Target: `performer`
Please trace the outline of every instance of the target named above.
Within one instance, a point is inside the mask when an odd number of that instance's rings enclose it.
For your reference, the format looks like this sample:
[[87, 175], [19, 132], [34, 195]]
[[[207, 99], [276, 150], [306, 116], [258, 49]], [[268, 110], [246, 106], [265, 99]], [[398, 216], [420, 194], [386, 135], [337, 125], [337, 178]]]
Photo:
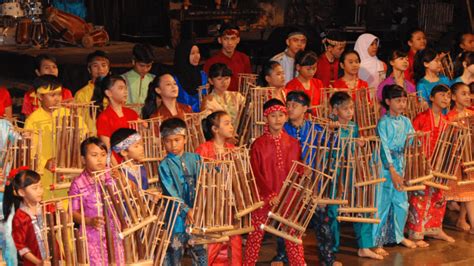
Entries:
[[[445, 233], [442, 228], [442, 223], [446, 208], [446, 203], [443, 190], [427, 186], [425, 190], [421, 191], [414, 191], [408, 194], [410, 203], [407, 222], [407, 227], [410, 239], [414, 241], [418, 247], [429, 247], [428, 243], [424, 241], [424, 236], [428, 236], [454, 243], [454, 239]], [[428, 159], [431, 155], [434, 150], [440, 131], [446, 121], [446, 117], [441, 113], [444, 109], [449, 107], [450, 100], [449, 95], [449, 87], [442, 85], [438, 85], [433, 88], [430, 96], [431, 108], [424, 112], [417, 115], [413, 122], [413, 126], [416, 131], [430, 132], [429, 154], [425, 154]]]
[[407, 69], [406, 69], [404, 73], [405, 75], [405, 79], [412, 83], [413, 84], [415, 84], [414, 73], [414, 66], [415, 56], [417, 52], [425, 49], [427, 44], [427, 42], [425, 34], [421, 29], [416, 28], [412, 30], [411, 30], [408, 35], [409, 37], [407, 41], [407, 43], [409, 47], [408, 57], [409, 65]]
[[148, 189], [149, 184], [148, 183], [146, 168], [141, 164], [145, 158], [144, 151], [144, 144], [141, 136], [136, 130], [128, 128], [119, 128], [112, 134], [110, 140], [111, 142], [112, 150], [120, 156], [124, 162], [128, 162], [124, 168], [127, 173], [129, 179], [135, 186], [144, 190]]
[[[377, 127], [378, 134], [381, 140], [381, 154], [383, 166], [383, 176], [387, 179], [382, 185], [382, 192], [378, 194], [377, 204], [378, 212], [380, 219], [380, 224], [374, 227], [373, 235], [377, 246], [376, 253], [383, 256], [389, 255], [383, 248], [385, 240], [388, 236], [382, 234], [382, 229], [390, 223], [394, 223], [396, 243], [400, 243], [409, 248], [416, 248], [417, 246], [414, 242], [404, 237], [403, 232], [405, 226], [408, 210], [408, 202], [407, 193], [403, 191], [403, 180], [402, 175], [404, 159], [404, 148], [406, 139], [409, 134], [415, 132], [410, 120], [401, 114], [406, 110], [407, 95], [403, 88], [397, 85], [388, 85], [383, 88], [381, 105], [388, 111], [379, 121]], [[390, 210], [393, 210], [393, 221], [388, 219]]]
[[[193, 112], [199, 112], [201, 108], [199, 100], [198, 86], [205, 86], [208, 82], [208, 78], [206, 72], [203, 71], [203, 66], [199, 64], [201, 59], [200, 50], [198, 46], [192, 42], [183, 40], [178, 45], [175, 50], [174, 63], [174, 67], [176, 75], [174, 77], [179, 88], [179, 92], [177, 100], [179, 103], [188, 105], [192, 107]], [[203, 89], [203, 95], [207, 94], [207, 90]]]
[[26, 167], [22, 167], [11, 171], [8, 180], [9, 184], [5, 187], [4, 208], [4, 217], [9, 217], [10, 212], [14, 206], [16, 210], [12, 223], [12, 236], [19, 255], [19, 259], [22, 264], [26, 266], [40, 265], [49, 262], [46, 253], [45, 239], [43, 239], [42, 231], [44, 225], [40, 203], [43, 195], [43, 188], [40, 182], [40, 174], [30, 170]]
[[336, 31], [332, 31], [327, 34], [327, 36], [321, 41], [325, 48], [325, 52], [319, 56], [317, 64], [317, 69], [316, 73], [314, 77], [322, 81], [325, 88], [332, 87], [334, 81], [338, 79], [339, 65], [339, 59], [346, 47], [346, 42], [341, 32]]
[[378, 59], [377, 54], [378, 48], [380, 44], [379, 38], [369, 33], [365, 33], [360, 35], [356, 41], [354, 48], [354, 50], [358, 52], [361, 60], [360, 62], [359, 77], [367, 82], [370, 88], [377, 88], [381, 81], [385, 79], [387, 68], [386, 64], [382, 61]]
[[204, 70], [210, 77], [210, 69], [213, 64], [219, 63], [227, 65], [231, 70], [231, 79], [229, 87], [229, 91], [238, 91], [238, 74], [252, 73], [251, 65], [249, 57], [245, 54], [236, 50], [236, 48], [240, 41], [240, 32], [238, 27], [230, 24], [224, 24], [220, 30], [220, 34], [218, 38], [218, 42], [222, 45], [222, 49], [215, 55], [206, 61], [204, 66]]
[[[176, 265], [180, 265], [190, 236], [186, 231], [186, 225], [193, 222], [193, 208], [196, 192], [196, 185], [199, 173], [201, 158], [198, 154], [185, 152], [184, 150], [186, 141], [186, 123], [182, 120], [178, 118], [169, 118], [162, 123], [160, 127], [160, 132], [167, 154], [165, 158], [160, 162], [159, 169], [159, 174], [164, 195], [178, 198], [185, 204], [176, 220], [169, 247], [164, 260], [164, 265], [169, 266]], [[195, 245], [190, 248], [193, 259], [193, 264], [198, 265], [207, 265], [207, 253], [203, 245]]]
[[474, 52], [465, 52], [460, 55], [456, 60], [455, 65], [455, 72], [458, 77], [452, 81], [453, 84], [459, 82], [461, 82], [467, 85], [469, 85], [474, 82]]
[[[255, 140], [252, 145], [250, 153], [250, 159], [259, 193], [265, 203], [262, 208], [252, 212], [252, 224], [256, 230], [249, 234], [245, 248], [243, 265], [255, 265], [257, 261], [263, 238], [264, 232], [259, 226], [266, 221], [268, 213], [273, 205], [277, 204], [277, 198], [281, 188], [294, 160], [300, 160], [301, 156], [301, 149], [297, 140], [291, 137], [283, 131], [283, 127], [284, 123], [287, 119], [287, 112], [283, 103], [276, 99], [271, 99], [265, 103], [263, 107], [266, 124], [264, 130], [264, 134]], [[285, 241], [286, 249], [290, 265], [305, 265], [303, 246], [289, 241]]]
[[[69, 191], [69, 196], [82, 195], [83, 209], [83, 213], [81, 213], [81, 200], [78, 196], [72, 199], [73, 220], [78, 224], [82, 224], [82, 216], [85, 216], [87, 243], [90, 265], [107, 265], [111, 258], [108, 258], [106, 234], [106, 230], [110, 230], [113, 236], [113, 244], [115, 252], [115, 260], [118, 265], [125, 265], [122, 242], [118, 237], [118, 230], [113, 222], [106, 226], [104, 218], [102, 193], [99, 185], [92, 175], [93, 172], [106, 170], [107, 164], [107, 145], [97, 137], [89, 137], [81, 143], [80, 151], [85, 167], [82, 173], [73, 179]], [[110, 175], [108, 174], [104, 176], [106, 183], [110, 183], [114, 182]], [[108, 213], [111, 222], [113, 220], [112, 214]]]
[[[205, 158], [218, 159], [219, 155], [227, 152], [236, 147], [227, 141], [230, 140], [234, 137], [234, 129], [231, 118], [225, 111], [217, 111], [212, 113], [202, 121], [203, 127], [203, 131], [207, 141], [199, 146], [195, 152]], [[231, 241], [222, 243], [208, 244], [208, 261], [209, 265], [242, 265], [242, 237], [239, 235], [229, 237]]]
[[[368, 83], [365, 81], [359, 78], [360, 58], [357, 52], [353, 50], [347, 50], [341, 55], [340, 64], [341, 69], [343, 69], [343, 76], [334, 82], [333, 86], [336, 90], [340, 89], [344, 89], [357, 90], [364, 88], [368, 88]], [[356, 95], [352, 95], [354, 99]]]
[[297, 76], [297, 74], [295, 71], [295, 62], [294, 62], [296, 54], [300, 51], [304, 51], [307, 43], [307, 38], [306, 34], [303, 30], [299, 29], [293, 29], [288, 35], [286, 42], [287, 48], [282, 52], [272, 57], [271, 60], [279, 63], [283, 68], [285, 76], [285, 84]]
[[274, 87], [277, 91], [274, 97], [282, 101], [282, 102], [286, 102], [285, 83], [285, 76], [284, 71], [282, 67], [278, 62], [270, 60], [266, 62], [263, 66], [259, 76], [257, 85], [264, 87]]
[[139, 44], [134, 45], [132, 52], [133, 56], [132, 61], [133, 68], [127, 72], [121, 75], [125, 79], [128, 89], [128, 93], [127, 104], [143, 104], [145, 100], [147, 94], [148, 86], [155, 77], [155, 75], [150, 73], [154, 61], [154, 57], [153, 46], [146, 44]]
[[11, 97], [9, 92], [6, 88], [2, 87], [0, 89], [0, 118], [4, 117], [8, 119], [12, 119], [12, 102]]

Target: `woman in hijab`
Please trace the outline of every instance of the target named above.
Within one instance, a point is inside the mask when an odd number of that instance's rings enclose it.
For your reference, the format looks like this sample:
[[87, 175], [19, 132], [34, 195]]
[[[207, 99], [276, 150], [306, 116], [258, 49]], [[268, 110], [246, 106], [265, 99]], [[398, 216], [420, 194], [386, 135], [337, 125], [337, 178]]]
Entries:
[[359, 77], [362, 79], [367, 81], [370, 88], [377, 88], [378, 86], [385, 78], [387, 67], [385, 63], [377, 58], [377, 54], [379, 43], [379, 39], [372, 34], [366, 33], [360, 35], [356, 41], [354, 49], [360, 54], [361, 62], [359, 72]]
[[[179, 88], [179, 92], [177, 100], [180, 103], [190, 105], [192, 108], [193, 112], [199, 112], [200, 110], [198, 87], [202, 86], [207, 84], [207, 75], [202, 69], [202, 65], [199, 65], [200, 59], [200, 54], [199, 47], [191, 42], [183, 40], [180, 44], [178, 44], [175, 50], [174, 61], [175, 79]], [[203, 95], [206, 95], [206, 90], [203, 90]]]

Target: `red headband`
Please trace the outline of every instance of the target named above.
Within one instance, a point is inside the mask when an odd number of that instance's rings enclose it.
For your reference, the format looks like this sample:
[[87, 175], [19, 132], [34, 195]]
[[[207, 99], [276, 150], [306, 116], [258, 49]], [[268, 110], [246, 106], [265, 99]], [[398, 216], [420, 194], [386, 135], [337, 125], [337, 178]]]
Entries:
[[281, 105], [274, 105], [264, 110], [264, 115], [265, 117], [274, 112], [279, 111], [283, 112], [286, 116], [287, 113], [287, 110], [285, 106]]
[[25, 170], [29, 170], [29, 167], [27, 166], [21, 166], [19, 167], [11, 170], [7, 178], [6, 186], [7, 185], [9, 185], [10, 181], [13, 180], [16, 175], [20, 172]]

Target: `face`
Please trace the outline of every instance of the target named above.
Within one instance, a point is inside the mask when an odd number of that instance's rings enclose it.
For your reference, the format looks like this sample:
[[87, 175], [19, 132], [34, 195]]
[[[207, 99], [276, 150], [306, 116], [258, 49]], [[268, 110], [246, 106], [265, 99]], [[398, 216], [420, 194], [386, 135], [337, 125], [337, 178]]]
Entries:
[[460, 44], [460, 48], [464, 50], [464, 51], [473, 52], [474, 52], [474, 34], [465, 34], [463, 40]]
[[144, 152], [144, 144], [142, 139], [139, 140], [129, 146], [126, 150], [122, 151], [121, 150], [121, 155], [127, 160], [131, 159], [138, 163], [142, 162], [145, 157]]
[[110, 100], [120, 104], [125, 104], [127, 100], [128, 96], [128, 90], [126, 84], [123, 80], [117, 80], [113, 85], [113, 86], [105, 91], [105, 93]]
[[418, 32], [413, 33], [410, 40], [409, 39], [408, 44], [413, 51], [417, 51], [425, 49], [426, 47], [427, 41], [424, 32], [420, 31], [416, 31]]
[[297, 120], [303, 118], [304, 118], [305, 115], [308, 109], [308, 106], [306, 106], [298, 102], [292, 101], [287, 102], [288, 119], [291, 121]]
[[151, 70], [153, 63], [149, 63], [139, 62], [133, 61], [134, 69], [139, 75], [143, 77]]
[[378, 43], [379, 43], [378, 39], [375, 39], [368, 48], [367, 50], [369, 55], [370, 56], [372, 57], [376, 56], [378, 49]]
[[160, 95], [162, 99], [165, 98], [169, 99], [178, 97], [179, 89], [175, 80], [174, 77], [169, 74], [164, 74], [160, 79], [159, 86], [160, 87], [156, 88], [156, 92]]
[[214, 131], [216, 135], [222, 136], [224, 138], [230, 138], [234, 137], [234, 128], [232, 124], [232, 120], [230, 116], [228, 115], [224, 115], [220, 117], [219, 122], [219, 127], [213, 126], [213, 131]]
[[409, 65], [408, 57], [399, 57], [395, 59], [390, 61], [391, 66], [395, 69], [401, 71], [406, 71], [404, 70], [408, 69]]
[[193, 46], [191, 49], [189, 57], [189, 61], [191, 65], [196, 66], [200, 65], [199, 64], [200, 58], [201, 57], [199, 49], [197, 46]]
[[280, 111], [276, 111], [271, 113], [266, 117], [265, 118], [265, 122], [267, 122], [270, 130], [274, 132], [277, 132], [282, 130], [284, 124], [287, 120], [287, 115], [284, 113]]
[[432, 105], [435, 105], [442, 109], [448, 108], [450, 105], [451, 97], [449, 92], [438, 92], [432, 98], [430, 95], [430, 99], [432, 103]]
[[406, 111], [407, 103], [407, 97], [397, 97], [399, 98], [387, 99], [385, 100], [389, 107], [391, 112], [392, 112], [397, 115], [399, 115]]
[[307, 39], [304, 35], [295, 35], [293, 36], [292, 36], [286, 40], [286, 43], [290, 52], [293, 54], [295, 54], [300, 51], [305, 50]]
[[41, 202], [42, 200], [44, 190], [42, 185], [41, 182], [37, 182], [39, 183], [29, 185], [25, 188], [21, 189], [18, 190], [19, 195], [26, 201], [31, 203], [35, 203], [36, 204]]
[[101, 57], [97, 57], [95, 60], [90, 63], [89, 67], [89, 71], [91, 75], [92, 80], [94, 80], [100, 77], [105, 77], [109, 72], [109, 61], [106, 59]]
[[314, 65], [310, 66], [302, 66], [296, 65], [297, 70], [299, 74], [303, 77], [307, 79], [312, 79], [317, 70], [317, 64], [315, 63]]
[[55, 62], [54, 62], [50, 60], [42, 60], [41, 62], [40, 69], [38, 69], [37, 68], [36, 73], [38, 76], [47, 75], [52, 75], [57, 77], [58, 75], [58, 68]]
[[346, 123], [352, 120], [354, 115], [354, 103], [351, 99], [350, 101], [345, 102], [337, 106], [335, 106], [334, 110], [334, 114], [338, 117], [339, 121]]
[[440, 72], [442, 68], [441, 61], [439, 56], [435, 56], [437, 57], [430, 62], [426, 63], [424, 63], [424, 65], [426, 69], [431, 71], [435, 73], [439, 73]]
[[340, 63], [341, 67], [344, 71], [346, 73], [353, 75], [357, 75], [359, 71], [360, 65], [360, 61], [357, 55], [353, 53], [351, 53], [346, 56], [343, 62]]
[[225, 53], [232, 54], [233, 54], [237, 46], [240, 41], [240, 37], [239, 37], [235, 35], [225, 35], [218, 38], [218, 42], [222, 45], [222, 49], [223, 49]]
[[41, 103], [41, 105], [45, 110], [49, 110], [53, 107], [57, 106], [61, 103], [62, 99], [62, 94], [61, 90], [58, 90], [56, 91], [44, 94], [39, 94], [39, 99]]
[[283, 67], [281, 65], [277, 65], [270, 71], [269, 75], [265, 76], [265, 78], [268, 83], [270, 87], [280, 88], [285, 86], [285, 79]]
[[472, 64], [468, 66], [467, 67], [467, 63], [465, 62], [463, 62], [463, 66], [469, 74], [474, 75], [474, 64]]
[[87, 146], [87, 150], [85, 156], [81, 157], [83, 164], [84, 164], [87, 171], [92, 172], [104, 170], [106, 169], [107, 153], [106, 151], [102, 149], [98, 146], [94, 144], [90, 144]]
[[231, 81], [231, 77], [225, 76], [218, 76], [220, 77], [210, 78], [209, 81], [212, 86], [213, 84], [213, 90], [220, 92], [228, 91], [227, 90]]
[[176, 155], [181, 155], [184, 151], [185, 146], [186, 142], [186, 137], [183, 135], [171, 135], [164, 138], [163, 139], [165, 148], [167, 152]]
[[469, 88], [467, 85], [462, 85], [461, 87], [457, 89], [456, 93], [452, 94], [452, 100], [456, 102], [456, 106], [457, 105], [464, 107], [470, 107], [471, 105], [471, 96]]
[[345, 46], [347, 45], [343, 44], [345, 45], [328, 46], [327, 51], [332, 54], [334, 57], [338, 59], [342, 54], [345, 49]]

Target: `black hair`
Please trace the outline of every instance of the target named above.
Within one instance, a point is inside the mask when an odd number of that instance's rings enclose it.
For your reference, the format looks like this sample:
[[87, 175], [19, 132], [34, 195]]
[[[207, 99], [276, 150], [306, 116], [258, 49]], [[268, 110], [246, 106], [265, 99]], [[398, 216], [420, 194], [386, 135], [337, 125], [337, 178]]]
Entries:
[[130, 136], [137, 133], [137, 131], [133, 129], [129, 128], [120, 128], [115, 131], [112, 134], [110, 138], [110, 146], [113, 147], [115, 146]]
[[437, 84], [439, 85], [434, 86], [430, 93], [430, 97], [435, 97], [436, 94], [442, 92], [449, 92], [450, 90], [450, 89], [447, 85], [441, 84]]
[[463, 63], [466, 62], [467, 67], [468, 67], [473, 64], [474, 64], [474, 53], [472, 52], [462, 52], [459, 57], [457, 57], [454, 63], [454, 76], [457, 77], [462, 75], [464, 71], [464, 68]]
[[273, 106], [278, 105], [285, 106], [285, 105], [281, 100], [274, 98], [273, 98], [269, 100], [264, 103], [263, 107], [263, 111], [264, 111]]
[[417, 52], [415, 55], [413, 68], [414, 70], [414, 78], [416, 82], [416, 83], [423, 78], [426, 74], [426, 69], [424, 63], [428, 63], [432, 61], [436, 58], [438, 54], [435, 50], [428, 48]]
[[46, 87], [45, 88], [49, 87], [52, 89], [54, 89], [58, 87], [62, 87], [62, 84], [60, 80], [56, 76], [52, 75], [41, 75], [43, 76], [36, 77], [33, 81], [33, 87], [37, 90], [42, 87]]
[[316, 64], [318, 59], [317, 54], [312, 51], [308, 50], [304, 51], [299, 51], [295, 56], [295, 67], [296, 65], [303, 66], [311, 66], [315, 64]]
[[292, 26], [289, 30], [287, 36], [287, 38], [289, 38], [294, 35], [299, 34], [300, 34], [306, 37], [306, 39], [308, 35], [306, 31], [302, 28], [298, 26]]
[[230, 30], [236, 30], [240, 32], [240, 31], [239, 27], [233, 24], [229, 23], [224, 23], [226, 24], [222, 25], [219, 31], [219, 37], [223, 36], [225, 32], [225, 31]]
[[359, 61], [359, 64], [361, 61], [360, 56], [358, 52], [354, 50], [345, 50], [341, 55], [340, 59], [339, 60], [339, 73], [338, 77], [342, 77], [344, 75], [344, 71], [342, 67], [341, 67], [344, 63], [345, 60], [347, 56], [351, 54], [355, 54], [357, 57]]
[[352, 97], [346, 92], [342, 91], [337, 91], [331, 95], [329, 102], [331, 107], [334, 108], [335, 106], [339, 106], [347, 102], [348, 102], [352, 101]]
[[[325, 37], [327, 39], [339, 42], [343, 42], [345, 41], [345, 37], [343, 32], [339, 31], [329, 31]], [[334, 45], [333, 45], [327, 41], [324, 43], [326, 46], [330, 46], [334, 47]]]
[[407, 97], [407, 94], [403, 87], [400, 86], [396, 84], [391, 84], [393, 85], [386, 85], [383, 87], [381, 104], [387, 111], [389, 110], [389, 106], [386, 102], [386, 100], [389, 100], [402, 97]]
[[172, 117], [163, 121], [160, 126], [160, 134], [161, 134], [166, 130], [173, 130], [177, 128], [185, 128], [187, 127], [185, 121], [184, 121], [181, 119], [176, 117]]
[[148, 44], [143, 44], [139, 43], [135, 45], [134, 45], [132, 53], [133, 55], [133, 59], [137, 62], [141, 62], [147, 64], [153, 63], [154, 59], [154, 52], [152, 47]]
[[[458, 90], [460, 90], [463, 86], [467, 86], [469, 89], [470, 92], [470, 86], [467, 85], [462, 82], [457, 82], [453, 84], [452, 84], [450, 88], [451, 94], [452, 95], [456, 94]], [[452, 109], [455, 105], [455, 101], [452, 100], [451, 103], [451, 107]]]
[[209, 69], [209, 78], [224, 77], [230, 77], [233, 75], [232, 71], [226, 64], [222, 63], [216, 63], [212, 65], [211, 65]]
[[141, 112], [143, 120], [144, 119], [148, 119], [157, 111], [159, 106], [158, 107], [156, 103], [157, 99], [161, 99], [161, 96], [156, 92], [156, 88], [158, 88], [162, 77], [168, 74], [174, 76], [170, 73], [168, 72], [164, 72], [154, 77], [156, 78], [154, 78], [149, 84], [146, 98], [143, 106]]
[[88, 54], [87, 59], [86, 58], [87, 62], [88, 68], [92, 62], [98, 58], [103, 58], [110, 62], [110, 59], [107, 53], [103, 51], [99, 50], [97, 50], [92, 53]]
[[106, 151], [104, 152], [108, 152], [107, 146], [100, 138], [93, 136], [95, 137], [89, 137], [82, 141], [80, 147], [80, 155], [84, 157], [86, 156], [87, 152], [88, 146], [93, 144], [94, 145], [98, 146], [100, 149]]
[[266, 80], [266, 76], [269, 76], [273, 70], [276, 66], [280, 66], [280, 63], [276, 61], [270, 60], [263, 64], [262, 69], [259, 75], [258, 80], [258, 85], [261, 86], [265, 86], [263, 87], [269, 86], [268, 82]]
[[46, 54], [40, 54], [36, 56], [34, 61], [35, 63], [35, 69], [39, 71], [41, 67], [43, 61], [51, 61], [55, 63], [57, 66], [57, 63], [56, 58], [50, 55]]
[[18, 190], [23, 189], [31, 185], [36, 184], [40, 181], [41, 177], [37, 172], [30, 170], [21, 170], [15, 175], [8, 185], [5, 186], [4, 196], [3, 201], [3, 209], [4, 221], [6, 221], [12, 211], [13, 205], [17, 211], [18, 210], [23, 199], [18, 194]]
[[310, 102], [311, 102], [310, 98], [304, 91], [294, 90], [296, 91], [292, 91], [287, 94], [286, 101], [287, 103], [291, 101], [296, 101], [300, 103], [305, 106], [310, 106]]
[[408, 41], [411, 41], [413, 37], [414, 34], [418, 32], [420, 32], [424, 33], [424, 31], [420, 28], [415, 27], [415, 28], [410, 29], [408, 32], [406, 40], [407, 45], [408, 45]]
[[214, 126], [218, 127], [219, 126], [221, 117], [222, 117], [229, 114], [227, 112], [220, 110], [222, 111], [216, 111], [212, 113], [202, 120], [202, 128], [204, 135], [205, 139], [208, 141], [213, 139], [214, 137], [213, 130], [212, 132], [212, 127]]
[[114, 86], [114, 84], [118, 81], [123, 81], [126, 85], [126, 81], [122, 76], [116, 75], [107, 75], [106, 77], [100, 78], [97, 79], [94, 85], [94, 90], [93, 95], [91, 100], [95, 102], [96, 103], [94, 104], [99, 106], [97, 115], [104, 110], [104, 107], [103, 102], [104, 98], [108, 98], [104, 92]]
[[395, 49], [396, 50], [392, 50], [389, 55], [389, 61], [393, 61], [397, 59], [398, 58], [406, 57], [408, 56], [407, 52], [401, 50]]

